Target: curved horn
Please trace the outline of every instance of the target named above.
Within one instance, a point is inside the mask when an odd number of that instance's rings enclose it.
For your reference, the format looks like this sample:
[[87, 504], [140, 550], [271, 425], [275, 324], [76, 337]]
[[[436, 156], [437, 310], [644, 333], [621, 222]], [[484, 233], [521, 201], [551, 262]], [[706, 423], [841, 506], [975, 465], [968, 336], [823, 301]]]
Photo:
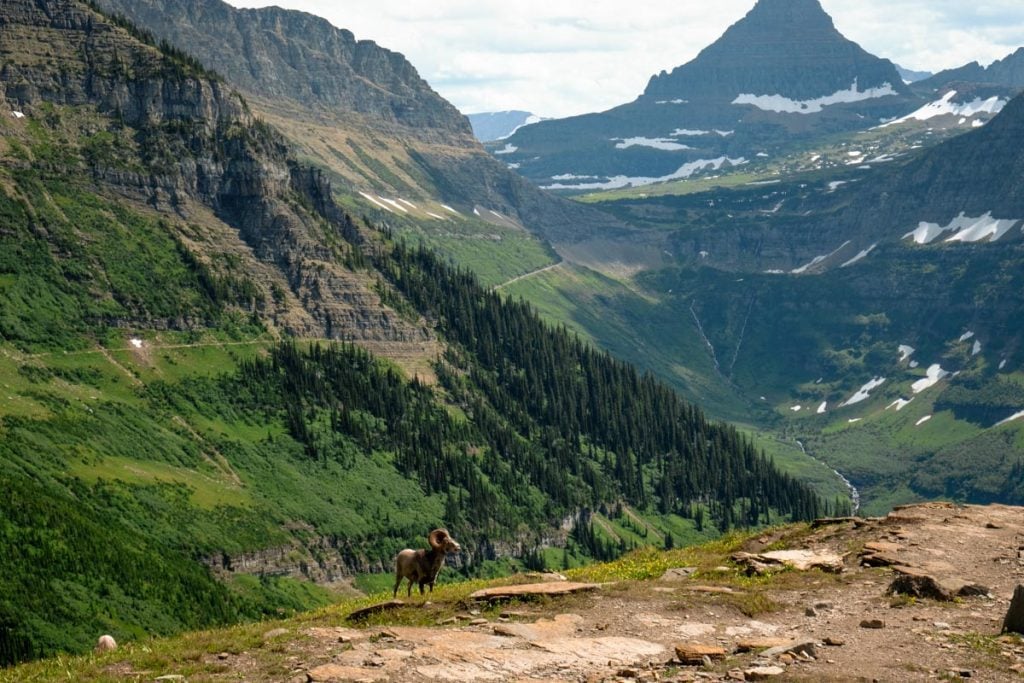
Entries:
[[448, 532], [444, 529], [437, 529], [428, 534], [428, 541], [432, 548], [439, 549], [443, 546], [443, 542], [448, 536]]

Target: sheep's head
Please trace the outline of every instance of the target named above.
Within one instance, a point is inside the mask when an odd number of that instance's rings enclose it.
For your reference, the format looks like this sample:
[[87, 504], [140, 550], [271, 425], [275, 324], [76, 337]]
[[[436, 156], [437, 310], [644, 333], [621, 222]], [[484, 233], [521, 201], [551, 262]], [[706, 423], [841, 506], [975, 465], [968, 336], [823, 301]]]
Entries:
[[447, 553], [456, 553], [461, 551], [461, 547], [457, 541], [452, 537], [446, 529], [436, 529], [429, 534], [428, 541], [432, 548]]

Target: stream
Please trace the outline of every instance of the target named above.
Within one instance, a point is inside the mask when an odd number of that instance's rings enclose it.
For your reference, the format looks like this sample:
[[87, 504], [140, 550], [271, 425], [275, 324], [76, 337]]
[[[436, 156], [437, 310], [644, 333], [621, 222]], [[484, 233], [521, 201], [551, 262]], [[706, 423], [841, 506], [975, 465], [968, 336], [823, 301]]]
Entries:
[[853, 505], [852, 512], [855, 516], [860, 511], [861, 501], [861, 496], [859, 491], [852, 483], [849, 479], [837, 470], [833, 468], [823, 461], [810, 454], [805, 447], [802, 441], [796, 439], [796, 443], [806, 456], [830, 469], [836, 474], [848, 489], [850, 493], [851, 500]]

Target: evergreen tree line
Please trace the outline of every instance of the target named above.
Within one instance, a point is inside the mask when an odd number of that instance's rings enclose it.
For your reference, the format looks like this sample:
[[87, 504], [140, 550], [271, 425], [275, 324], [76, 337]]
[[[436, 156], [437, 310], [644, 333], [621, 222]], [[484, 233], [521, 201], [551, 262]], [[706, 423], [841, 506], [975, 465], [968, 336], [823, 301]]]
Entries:
[[[641, 509], [656, 509], [663, 513], [686, 514], [693, 505], [706, 505], [715, 522], [724, 528], [769, 522], [771, 511], [796, 519], [809, 519], [824, 513], [824, 503], [807, 487], [781, 472], [733, 427], [711, 421], [662, 382], [590, 346], [563, 328], [548, 326], [526, 302], [508, 300], [480, 286], [472, 274], [446, 264], [425, 248], [396, 243], [376, 250], [374, 257], [378, 269], [424, 316], [437, 321], [440, 332], [462, 352], [448, 353], [438, 376], [479, 427], [486, 427], [496, 456], [507, 461], [561, 506], [586, 503], [589, 491], [617, 495]], [[526, 446], [531, 443], [542, 445], [539, 452]]]

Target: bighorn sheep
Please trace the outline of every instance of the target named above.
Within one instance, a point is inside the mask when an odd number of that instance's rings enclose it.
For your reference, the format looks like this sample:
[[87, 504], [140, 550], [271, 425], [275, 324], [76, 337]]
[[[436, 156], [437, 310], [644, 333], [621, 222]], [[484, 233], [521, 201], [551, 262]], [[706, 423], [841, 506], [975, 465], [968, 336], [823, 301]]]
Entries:
[[392, 597], [397, 597], [397, 592], [403, 579], [408, 579], [408, 585], [407, 596], [411, 596], [411, 591], [414, 583], [418, 583], [420, 594], [424, 594], [424, 587], [429, 585], [432, 593], [437, 576], [444, 565], [447, 553], [456, 553], [461, 551], [461, 546], [451, 536], [446, 529], [436, 529], [429, 534], [428, 541], [431, 547], [429, 550], [418, 550], [406, 549], [400, 552], [396, 559], [396, 580]]

